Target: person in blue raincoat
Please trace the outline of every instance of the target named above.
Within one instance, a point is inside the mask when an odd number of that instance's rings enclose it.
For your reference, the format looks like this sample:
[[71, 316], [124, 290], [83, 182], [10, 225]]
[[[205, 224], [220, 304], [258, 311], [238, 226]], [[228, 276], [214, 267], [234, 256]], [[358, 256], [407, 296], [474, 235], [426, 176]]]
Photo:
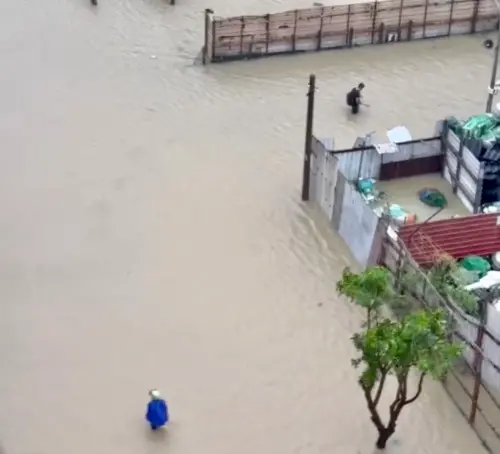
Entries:
[[161, 427], [167, 424], [169, 420], [169, 416], [168, 407], [165, 401], [158, 390], [154, 389], [149, 392], [150, 400], [147, 407], [146, 418], [150, 425], [152, 430], [156, 430]]

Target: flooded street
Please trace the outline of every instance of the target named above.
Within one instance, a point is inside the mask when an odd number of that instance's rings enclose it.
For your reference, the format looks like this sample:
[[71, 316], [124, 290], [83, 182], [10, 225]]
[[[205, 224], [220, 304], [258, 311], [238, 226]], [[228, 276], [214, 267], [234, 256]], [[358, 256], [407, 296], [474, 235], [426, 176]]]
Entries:
[[[49, 0], [42, 2], [0, 1], [0, 48], [4, 67], [0, 74], [0, 207], [2, 313], [0, 319], [0, 440], [8, 454], [338, 454], [372, 454], [375, 437], [350, 361], [353, 352], [349, 338], [362, 321], [360, 312], [335, 295], [335, 280], [351, 259], [342, 241], [333, 235], [317, 211], [299, 202], [308, 73], [317, 74], [319, 89], [314, 127], [319, 136], [334, 136], [339, 146], [350, 146], [358, 134], [405, 124], [414, 136], [432, 136], [435, 119], [452, 114], [460, 118], [484, 110], [491, 60], [479, 37], [384, 46], [203, 67], [192, 63], [202, 45], [203, 8], [212, 7], [217, 15], [273, 12], [312, 4], [306, 1], [241, 0], [179, 1], [174, 8], [164, 0], [101, 0], [96, 10], [85, 0]], [[388, 454], [482, 454], [483, 448], [440, 386], [428, 382], [425, 395], [404, 414]], [[151, 436], [143, 418], [149, 388], [158, 386], [171, 405], [172, 423], [167, 434]], [[345, 92], [361, 81], [366, 84], [365, 98], [372, 105], [353, 121], [346, 113]]]

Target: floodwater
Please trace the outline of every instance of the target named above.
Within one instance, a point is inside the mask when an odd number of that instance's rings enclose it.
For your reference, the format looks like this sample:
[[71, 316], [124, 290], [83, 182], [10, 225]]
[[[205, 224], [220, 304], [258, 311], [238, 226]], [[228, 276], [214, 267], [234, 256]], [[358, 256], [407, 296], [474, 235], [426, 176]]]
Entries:
[[[0, 1], [0, 128], [1, 146], [0, 179], [1, 233], [0, 271], [2, 306], [0, 321], [0, 440], [8, 454], [139, 454], [371, 453], [375, 436], [350, 364], [352, 352], [349, 338], [362, 319], [359, 311], [335, 295], [334, 285], [342, 268], [352, 261], [341, 241], [329, 231], [318, 212], [299, 203], [307, 77], [315, 71], [319, 83], [315, 127], [320, 136], [335, 136], [339, 145], [350, 146], [356, 135], [405, 123], [414, 136], [431, 134], [436, 117], [453, 114], [461, 118], [484, 108], [491, 58], [477, 37], [289, 57], [204, 67], [192, 63], [202, 44], [203, 8], [212, 7], [218, 15], [275, 11], [307, 5], [307, 1], [179, 0], [174, 8], [162, 0], [104, 0], [93, 10], [87, 0], [49, 0], [42, 2]], [[425, 395], [404, 414], [389, 453], [481, 453], [481, 445], [438, 385], [427, 383]], [[170, 403], [173, 420], [167, 434], [151, 436], [144, 424], [143, 413], [149, 387], [160, 387]], [[362, 79], [370, 107], [354, 120], [345, 114], [344, 93]]]
[[[423, 222], [432, 216], [432, 220], [437, 220], [448, 219], [454, 216], [466, 216], [470, 213], [457, 195], [453, 194], [452, 186], [439, 174], [436, 173], [380, 182], [376, 185], [378, 189], [387, 194], [384, 203], [398, 204], [403, 208], [405, 212], [415, 215], [418, 222]], [[447, 201], [447, 206], [441, 211], [436, 214], [436, 208], [425, 205], [417, 196], [418, 191], [425, 188], [434, 188], [440, 191], [445, 197]]]

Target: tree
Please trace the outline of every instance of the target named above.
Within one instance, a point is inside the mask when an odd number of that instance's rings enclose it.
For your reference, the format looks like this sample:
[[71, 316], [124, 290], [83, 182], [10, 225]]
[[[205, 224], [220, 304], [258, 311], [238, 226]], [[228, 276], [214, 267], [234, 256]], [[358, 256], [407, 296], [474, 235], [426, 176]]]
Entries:
[[[392, 288], [388, 271], [378, 266], [357, 274], [345, 269], [342, 278], [337, 285], [338, 291], [367, 310], [367, 321], [363, 325], [362, 331], [353, 335], [352, 340], [359, 355], [352, 360], [353, 367], [362, 369], [358, 381], [363, 392], [372, 421], [378, 431], [377, 448], [384, 449], [390, 437], [395, 433], [397, 421], [404, 407], [416, 401], [421, 394], [425, 377], [429, 376], [439, 379], [447, 373], [461, 352], [461, 345], [450, 341], [448, 328], [445, 314], [439, 310], [430, 311], [422, 310], [414, 311], [397, 320], [382, 317], [379, 310], [384, 297], [388, 296], [390, 301], [399, 299]], [[389, 407], [389, 420], [384, 424], [378, 407], [387, 378], [392, 375], [396, 379], [397, 389], [393, 400]], [[415, 390], [410, 390], [409, 378], [414, 371], [419, 376]]]
[[336, 288], [338, 292], [365, 309], [367, 316], [365, 326], [369, 328], [380, 318], [380, 310], [384, 304], [388, 304], [392, 306], [399, 299], [398, 296], [392, 287], [388, 271], [382, 267], [372, 267], [359, 274], [353, 273], [348, 267], [344, 269], [341, 280], [337, 282]]

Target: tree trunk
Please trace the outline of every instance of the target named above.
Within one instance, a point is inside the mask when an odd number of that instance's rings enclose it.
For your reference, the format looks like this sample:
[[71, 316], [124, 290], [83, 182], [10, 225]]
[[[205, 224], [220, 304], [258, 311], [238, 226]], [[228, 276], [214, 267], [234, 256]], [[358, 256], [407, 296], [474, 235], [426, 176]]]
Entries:
[[379, 449], [385, 449], [387, 442], [394, 432], [394, 430], [390, 428], [385, 428], [381, 430], [379, 430], [379, 435], [376, 443], [376, 447]]

